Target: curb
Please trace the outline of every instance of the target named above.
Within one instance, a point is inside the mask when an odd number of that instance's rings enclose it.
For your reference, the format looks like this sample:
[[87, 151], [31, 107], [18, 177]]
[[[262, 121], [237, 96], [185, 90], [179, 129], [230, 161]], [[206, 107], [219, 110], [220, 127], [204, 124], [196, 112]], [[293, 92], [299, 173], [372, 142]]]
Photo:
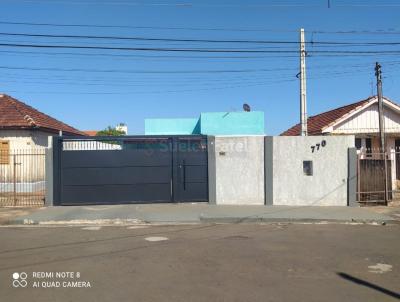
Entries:
[[62, 220], [42, 221], [26, 219], [15, 219], [3, 221], [0, 221], [0, 225], [7, 226], [58, 226], [99, 225], [117, 226], [130, 225], [167, 225], [190, 224], [224, 224], [257, 223], [278, 223], [301, 224], [338, 224], [361, 225], [400, 225], [400, 221], [387, 219], [383, 220], [357, 220], [353, 219], [349, 220], [345, 219], [324, 219], [302, 218], [297, 219], [293, 218], [275, 218], [253, 217], [204, 217], [200, 216], [198, 220], [184, 221], [156, 221], [133, 219], [106, 219], [84, 220]]
[[366, 224], [375, 225], [400, 224], [400, 221], [396, 220], [387, 219], [381, 220], [375, 220], [371, 219], [363, 220], [350, 219], [352, 220], [344, 219], [325, 219], [303, 218], [275, 218], [253, 217], [249, 218], [231, 217], [221, 217], [217, 218], [209, 217], [200, 218], [201, 222], [206, 223], [230, 223], [234, 224], [245, 223], [289, 223], [296, 224], [294, 223], [305, 224], [348, 224], [361, 225]]

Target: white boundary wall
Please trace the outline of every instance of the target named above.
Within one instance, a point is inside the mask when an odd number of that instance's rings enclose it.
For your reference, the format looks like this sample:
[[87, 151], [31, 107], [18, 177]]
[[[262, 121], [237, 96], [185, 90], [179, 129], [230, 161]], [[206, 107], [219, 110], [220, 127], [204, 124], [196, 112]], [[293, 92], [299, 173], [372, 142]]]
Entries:
[[210, 203], [222, 205], [265, 205], [264, 186], [264, 136], [217, 136], [215, 137], [209, 137], [209, 163]]
[[[354, 136], [348, 135], [344, 136], [314, 136], [300, 137], [286, 136], [266, 137], [265, 142], [265, 171], [266, 179], [265, 184], [266, 204], [273, 205], [341, 206], [346, 206], [348, 202], [348, 148], [353, 147], [355, 142]], [[303, 168], [303, 161], [312, 161], [313, 170], [311, 175], [305, 175]]]

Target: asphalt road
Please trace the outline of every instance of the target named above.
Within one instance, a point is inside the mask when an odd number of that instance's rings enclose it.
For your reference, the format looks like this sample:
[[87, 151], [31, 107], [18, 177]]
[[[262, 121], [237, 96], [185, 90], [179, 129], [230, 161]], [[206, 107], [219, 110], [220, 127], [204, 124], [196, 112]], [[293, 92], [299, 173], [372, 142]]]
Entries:
[[231, 224], [225, 225], [156, 226], [142, 228], [122, 226], [116, 227], [0, 227], [0, 301], [186, 301], [336, 301], [397, 301], [400, 296], [400, 225], [373, 226], [367, 225], [328, 225]]

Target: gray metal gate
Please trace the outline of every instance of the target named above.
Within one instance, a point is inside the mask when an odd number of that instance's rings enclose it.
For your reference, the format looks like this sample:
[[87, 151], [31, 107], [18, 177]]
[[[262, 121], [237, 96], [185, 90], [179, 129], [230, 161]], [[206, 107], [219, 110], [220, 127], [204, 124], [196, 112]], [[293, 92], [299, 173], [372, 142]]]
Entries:
[[103, 204], [144, 203], [156, 203], [208, 201], [207, 142], [207, 138], [203, 136], [124, 136], [120, 137], [98, 137], [60, 138], [54, 139], [54, 205]]

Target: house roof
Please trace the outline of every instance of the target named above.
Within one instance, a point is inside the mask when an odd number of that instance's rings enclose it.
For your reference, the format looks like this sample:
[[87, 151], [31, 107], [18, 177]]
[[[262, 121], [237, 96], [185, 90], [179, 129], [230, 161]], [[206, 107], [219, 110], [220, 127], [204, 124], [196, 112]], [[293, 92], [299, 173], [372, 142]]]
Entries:
[[[362, 107], [368, 103], [376, 100], [376, 96], [373, 96], [366, 99], [344, 106], [328, 111], [309, 117], [307, 121], [308, 133], [310, 135], [322, 135], [324, 129], [350, 113]], [[296, 125], [290, 128], [281, 134], [281, 136], [296, 136], [300, 135], [300, 124], [296, 124]]]
[[98, 131], [96, 130], [84, 130], [82, 131], [85, 135], [90, 136], [96, 136]]
[[65, 135], [84, 135], [84, 133], [64, 123], [45, 114], [22, 102], [5, 94], [0, 94], [0, 129], [40, 129], [49, 132], [57, 133], [61, 130]]

